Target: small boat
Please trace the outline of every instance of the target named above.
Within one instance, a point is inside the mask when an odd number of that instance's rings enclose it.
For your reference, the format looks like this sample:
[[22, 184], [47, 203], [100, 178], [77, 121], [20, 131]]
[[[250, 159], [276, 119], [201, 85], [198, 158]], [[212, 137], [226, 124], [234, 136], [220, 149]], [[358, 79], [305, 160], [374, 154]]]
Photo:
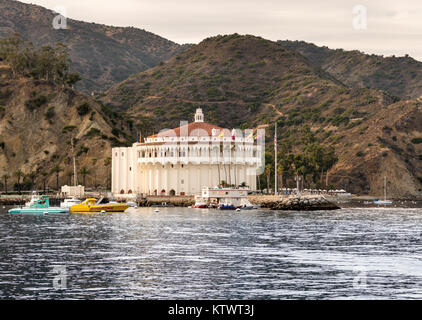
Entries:
[[15, 208], [8, 210], [9, 214], [20, 214], [25, 215], [23, 214], [34, 215], [40, 215], [63, 214], [68, 214], [70, 209], [66, 208], [54, 207], [50, 207], [49, 202], [49, 198], [46, 196], [42, 196], [35, 202], [31, 202], [28, 206], [20, 208]]
[[208, 208], [208, 205], [206, 201], [201, 197], [196, 197], [195, 204], [191, 207], [194, 208]]
[[244, 206], [240, 207], [240, 210], [251, 210], [258, 209], [262, 208], [258, 205], [254, 205], [250, 204], [252, 205], [242, 205]]
[[126, 204], [112, 203], [106, 203], [102, 204], [101, 201], [104, 199], [102, 198], [97, 201], [97, 199], [93, 198], [88, 198], [80, 204], [74, 205], [70, 208], [71, 213], [72, 212], [103, 212], [101, 211], [110, 212], [124, 212], [125, 210], [129, 208], [130, 207]]
[[81, 203], [81, 200], [78, 199], [74, 197], [72, 198], [64, 199], [64, 201], [60, 203], [60, 207], [62, 208], [66, 208], [71, 209], [69, 208], [73, 206]]
[[41, 196], [36, 192], [38, 191], [33, 191], [32, 194], [30, 201], [29, 201], [25, 203], [25, 207], [29, 208], [30, 207], [34, 205], [36, 205], [37, 201], [41, 199]]
[[375, 199], [374, 202], [374, 204], [381, 205], [391, 205], [392, 203], [392, 201], [390, 200], [385, 200]]
[[239, 208], [241, 210], [247, 210], [260, 209], [260, 205], [255, 205], [251, 204], [247, 198], [242, 198], [240, 202], [241, 204]]
[[137, 207], [137, 203], [134, 201], [128, 201], [126, 204], [130, 207], [138, 208]]
[[225, 202], [227, 203], [220, 203], [218, 207], [219, 210], [235, 210], [238, 208], [235, 206], [230, 202]]

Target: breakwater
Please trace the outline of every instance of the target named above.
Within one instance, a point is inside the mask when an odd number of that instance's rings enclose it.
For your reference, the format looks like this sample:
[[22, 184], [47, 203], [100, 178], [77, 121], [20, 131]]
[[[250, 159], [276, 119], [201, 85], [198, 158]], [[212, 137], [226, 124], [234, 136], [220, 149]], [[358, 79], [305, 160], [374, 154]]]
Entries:
[[[318, 195], [305, 195], [301, 196], [297, 195], [284, 196], [262, 195], [252, 195], [247, 198], [253, 205], [259, 205], [263, 208], [266, 208], [274, 210], [293, 210], [304, 211], [327, 210], [332, 210], [341, 209], [337, 205], [327, 200], [324, 196]], [[149, 206], [172, 205], [178, 207], [186, 207], [194, 205], [195, 201], [194, 196], [176, 196], [172, 197], [160, 196], [149, 196], [137, 202], [139, 206]]]
[[259, 205], [264, 208], [275, 210], [286, 210], [305, 211], [328, 210], [336, 210], [341, 208], [332, 202], [328, 201], [324, 196], [320, 195], [300, 195], [278, 196], [274, 196], [270, 195], [266, 196], [261, 195], [259, 196], [248, 196], [249, 200], [252, 204]]

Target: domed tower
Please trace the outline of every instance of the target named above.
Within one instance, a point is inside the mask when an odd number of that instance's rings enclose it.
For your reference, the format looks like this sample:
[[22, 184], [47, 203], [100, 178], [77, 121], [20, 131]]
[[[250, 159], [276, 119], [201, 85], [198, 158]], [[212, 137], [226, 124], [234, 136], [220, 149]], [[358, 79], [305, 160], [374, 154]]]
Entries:
[[199, 109], [196, 109], [195, 120], [195, 122], [204, 122], [204, 116], [203, 112], [201, 108], [197, 108]]

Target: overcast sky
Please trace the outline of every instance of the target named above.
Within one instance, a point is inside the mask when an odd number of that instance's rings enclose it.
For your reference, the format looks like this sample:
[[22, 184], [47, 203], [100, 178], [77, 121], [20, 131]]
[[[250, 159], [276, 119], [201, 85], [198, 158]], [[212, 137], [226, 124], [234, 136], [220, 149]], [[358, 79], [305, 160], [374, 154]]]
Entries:
[[[209, 36], [234, 33], [257, 35], [270, 40], [302, 40], [333, 48], [356, 49], [369, 53], [389, 55], [401, 55], [408, 54], [422, 61], [422, 0], [366, 0], [360, 1], [338, 0], [177, 0], [24, 0], [22, 2], [37, 4], [52, 9], [58, 6], [65, 6], [68, 17], [80, 20], [118, 26], [130, 26], [142, 28], [179, 43], [197, 43]], [[362, 19], [357, 19], [363, 16], [362, 10], [354, 14], [352, 9], [358, 5], [363, 5], [367, 10], [366, 30]]]

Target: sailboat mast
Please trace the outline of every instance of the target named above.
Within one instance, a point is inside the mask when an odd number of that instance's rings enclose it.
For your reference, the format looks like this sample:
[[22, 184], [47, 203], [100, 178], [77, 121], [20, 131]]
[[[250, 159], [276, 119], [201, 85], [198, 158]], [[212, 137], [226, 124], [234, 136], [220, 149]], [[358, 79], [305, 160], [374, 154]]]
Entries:
[[277, 195], [278, 193], [277, 169], [278, 164], [277, 153], [277, 120], [275, 123], [274, 146], [275, 157], [275, 160], [274, 171], [275, 169], [275, 190], [274, 194]]
[[71, 144], [73, 159], [74, 175], [74, 185], [76, 188], [77, 184], [77, 178], [76, 163], [74, 149], [73, 140], [73, 136], [71, 139]]

